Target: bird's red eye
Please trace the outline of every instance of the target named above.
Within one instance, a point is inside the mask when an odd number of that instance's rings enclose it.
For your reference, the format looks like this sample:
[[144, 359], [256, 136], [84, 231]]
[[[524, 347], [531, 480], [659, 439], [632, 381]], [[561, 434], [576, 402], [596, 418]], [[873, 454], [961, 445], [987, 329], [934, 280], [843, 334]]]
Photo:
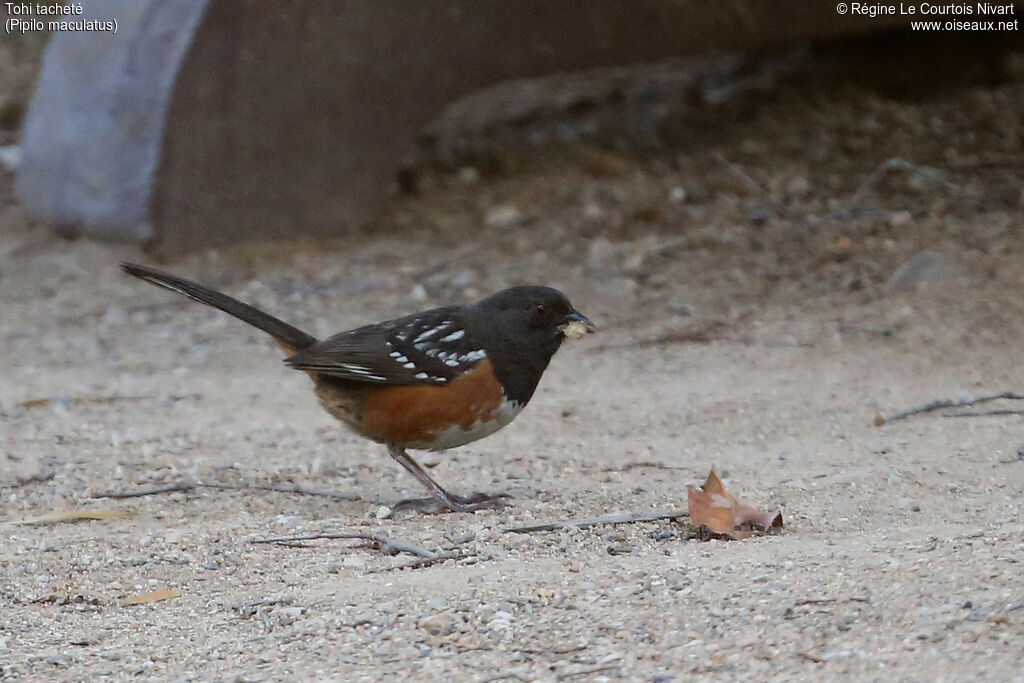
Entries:
[[546, 307], [541, 303], [535, 303], [532, 307], [531, 311], [533, 315], [538, 316], [543, 316], [546, 312]]

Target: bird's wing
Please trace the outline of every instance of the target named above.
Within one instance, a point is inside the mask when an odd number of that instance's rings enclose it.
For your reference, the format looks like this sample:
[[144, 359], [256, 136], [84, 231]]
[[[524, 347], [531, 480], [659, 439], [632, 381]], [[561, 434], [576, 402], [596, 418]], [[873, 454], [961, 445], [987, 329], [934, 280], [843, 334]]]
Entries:
[[385, 322], [365, 326], [324, 339], [286, 359], [286, 363], [293, 368], [348, 380], [372, 383], [403, 385], [444, 385], [488, 356], [484, 349], [475, 347], [468, 341], [462, 315], [463, 307], [452, 306], [432, 310]]

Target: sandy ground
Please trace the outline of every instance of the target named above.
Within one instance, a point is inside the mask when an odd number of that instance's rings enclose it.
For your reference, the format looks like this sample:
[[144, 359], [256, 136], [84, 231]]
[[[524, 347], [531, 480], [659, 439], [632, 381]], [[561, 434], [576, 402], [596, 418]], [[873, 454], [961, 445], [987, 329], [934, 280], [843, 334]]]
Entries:
[[[152, 260], [134, 247], [56, 239], [24, 218], [2, 177], [0, 273], [0, 519], [17, 520], [65, 509], [130, 510], [132, 518], [0, 528], [0, 675], [1, 679], [409, 680], [1024, 680], [1024, 522], [1024, 420], [1019, 413], [954, 418], [932, 413], [876, 427], [875, 417], [934, 400], [1024, 390], [1024, 222], [1020, 117], [1024, 88], [1019, 69], [999, 86], [963, 87], [922, 102], [898, 101], [870, 91], [800, 89], [677, 121], [663, 141], [641, 152], [581, 143], [512, 155], [489, 151], [489, 165], [418, 169], [418, 195], [398, 198], [374, 230], [334, 245], [268, 245], [190, 255], [163, 266], [223, 289], [320, 335], [441, 303], [467, 301], [512, 283], [541, 282], [562, 288], [603, 330], [558, 352], [532, 403], [513, 425], [487, 439], [441, 455], [420, 454], [436, 478], [456, 491], [508, 492], [510, 507], [473, 514], [388, 514], [391, 503], [422, 492], [378, 447], [350, 435], [318, 408], [305, 377], [282, 366], [277, 349], [260, 334], [221, 314], [119, 274], [118, 260]], [[505, 533], [512, 526], [622, 511], [665, 510], [685, 506], [686, 487], [714, 464], [750, 503], [784, 509], [784, 533], [737, 542], [698, 541], [688, 525], [669, 521], [542, 533]], [[408, 568], [415, 556], [389, 555], [361, 541], [327, 540], [287, 545], [251, 543], [270, 536], [345, 531], [376, 533], [452, 556], [446, 561]], [[279, 485], [352, 494], [352, 500], [256, 490], [203, 489], [113, 501], [95, 495], [197, 481], [233, 485]], [[852, 206], [845, 203], [874, 168], [898, 156], [924, 169], [883, 174]], [[127, 607], [119, 599], [164, 588], [181, 592], [178, 598]], [[928, 266], [892, 280], [900, 265], [924, 250]], [[1020, 411], [1019, 401], [974, 407]]]

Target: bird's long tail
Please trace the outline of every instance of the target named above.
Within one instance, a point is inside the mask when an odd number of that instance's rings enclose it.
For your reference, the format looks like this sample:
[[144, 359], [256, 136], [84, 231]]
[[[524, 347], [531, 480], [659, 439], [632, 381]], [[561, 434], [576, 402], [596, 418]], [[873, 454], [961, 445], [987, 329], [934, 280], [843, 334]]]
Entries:
[[271, 335], [286, 352], [291, 354], [309, 347], [318, 340], [314, 337], [264, 312], [224, 294], [183, 278], [148, 267], [129, 263], [121, 263], [121, 268], [127, 273], [141, 279], [179, 293], [194, 300], [221, 310]]

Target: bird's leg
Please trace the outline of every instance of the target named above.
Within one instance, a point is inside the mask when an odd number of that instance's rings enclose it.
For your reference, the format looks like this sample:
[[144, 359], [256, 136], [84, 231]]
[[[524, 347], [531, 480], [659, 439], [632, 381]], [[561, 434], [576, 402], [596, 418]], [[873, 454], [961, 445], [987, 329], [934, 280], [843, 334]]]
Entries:
[[494, 507], [501, 504], [497, 499], [505, 496], [492, 496], [481, 494], [465, 497], [450, 494], [430, 477], [413, 458], [406, 453], [405, 449], [394, 445], [388, 444], [389, 455], [400, 464], [422, 484], [429, 490], [434, 499], [402, 501], [396, 508], [414, 508], [426, 512], [428, 507], [422, 503], [436, 503], [433, 511], [441, 511], [448, 510], [460, 512], [469, 512], [488, 507]]

